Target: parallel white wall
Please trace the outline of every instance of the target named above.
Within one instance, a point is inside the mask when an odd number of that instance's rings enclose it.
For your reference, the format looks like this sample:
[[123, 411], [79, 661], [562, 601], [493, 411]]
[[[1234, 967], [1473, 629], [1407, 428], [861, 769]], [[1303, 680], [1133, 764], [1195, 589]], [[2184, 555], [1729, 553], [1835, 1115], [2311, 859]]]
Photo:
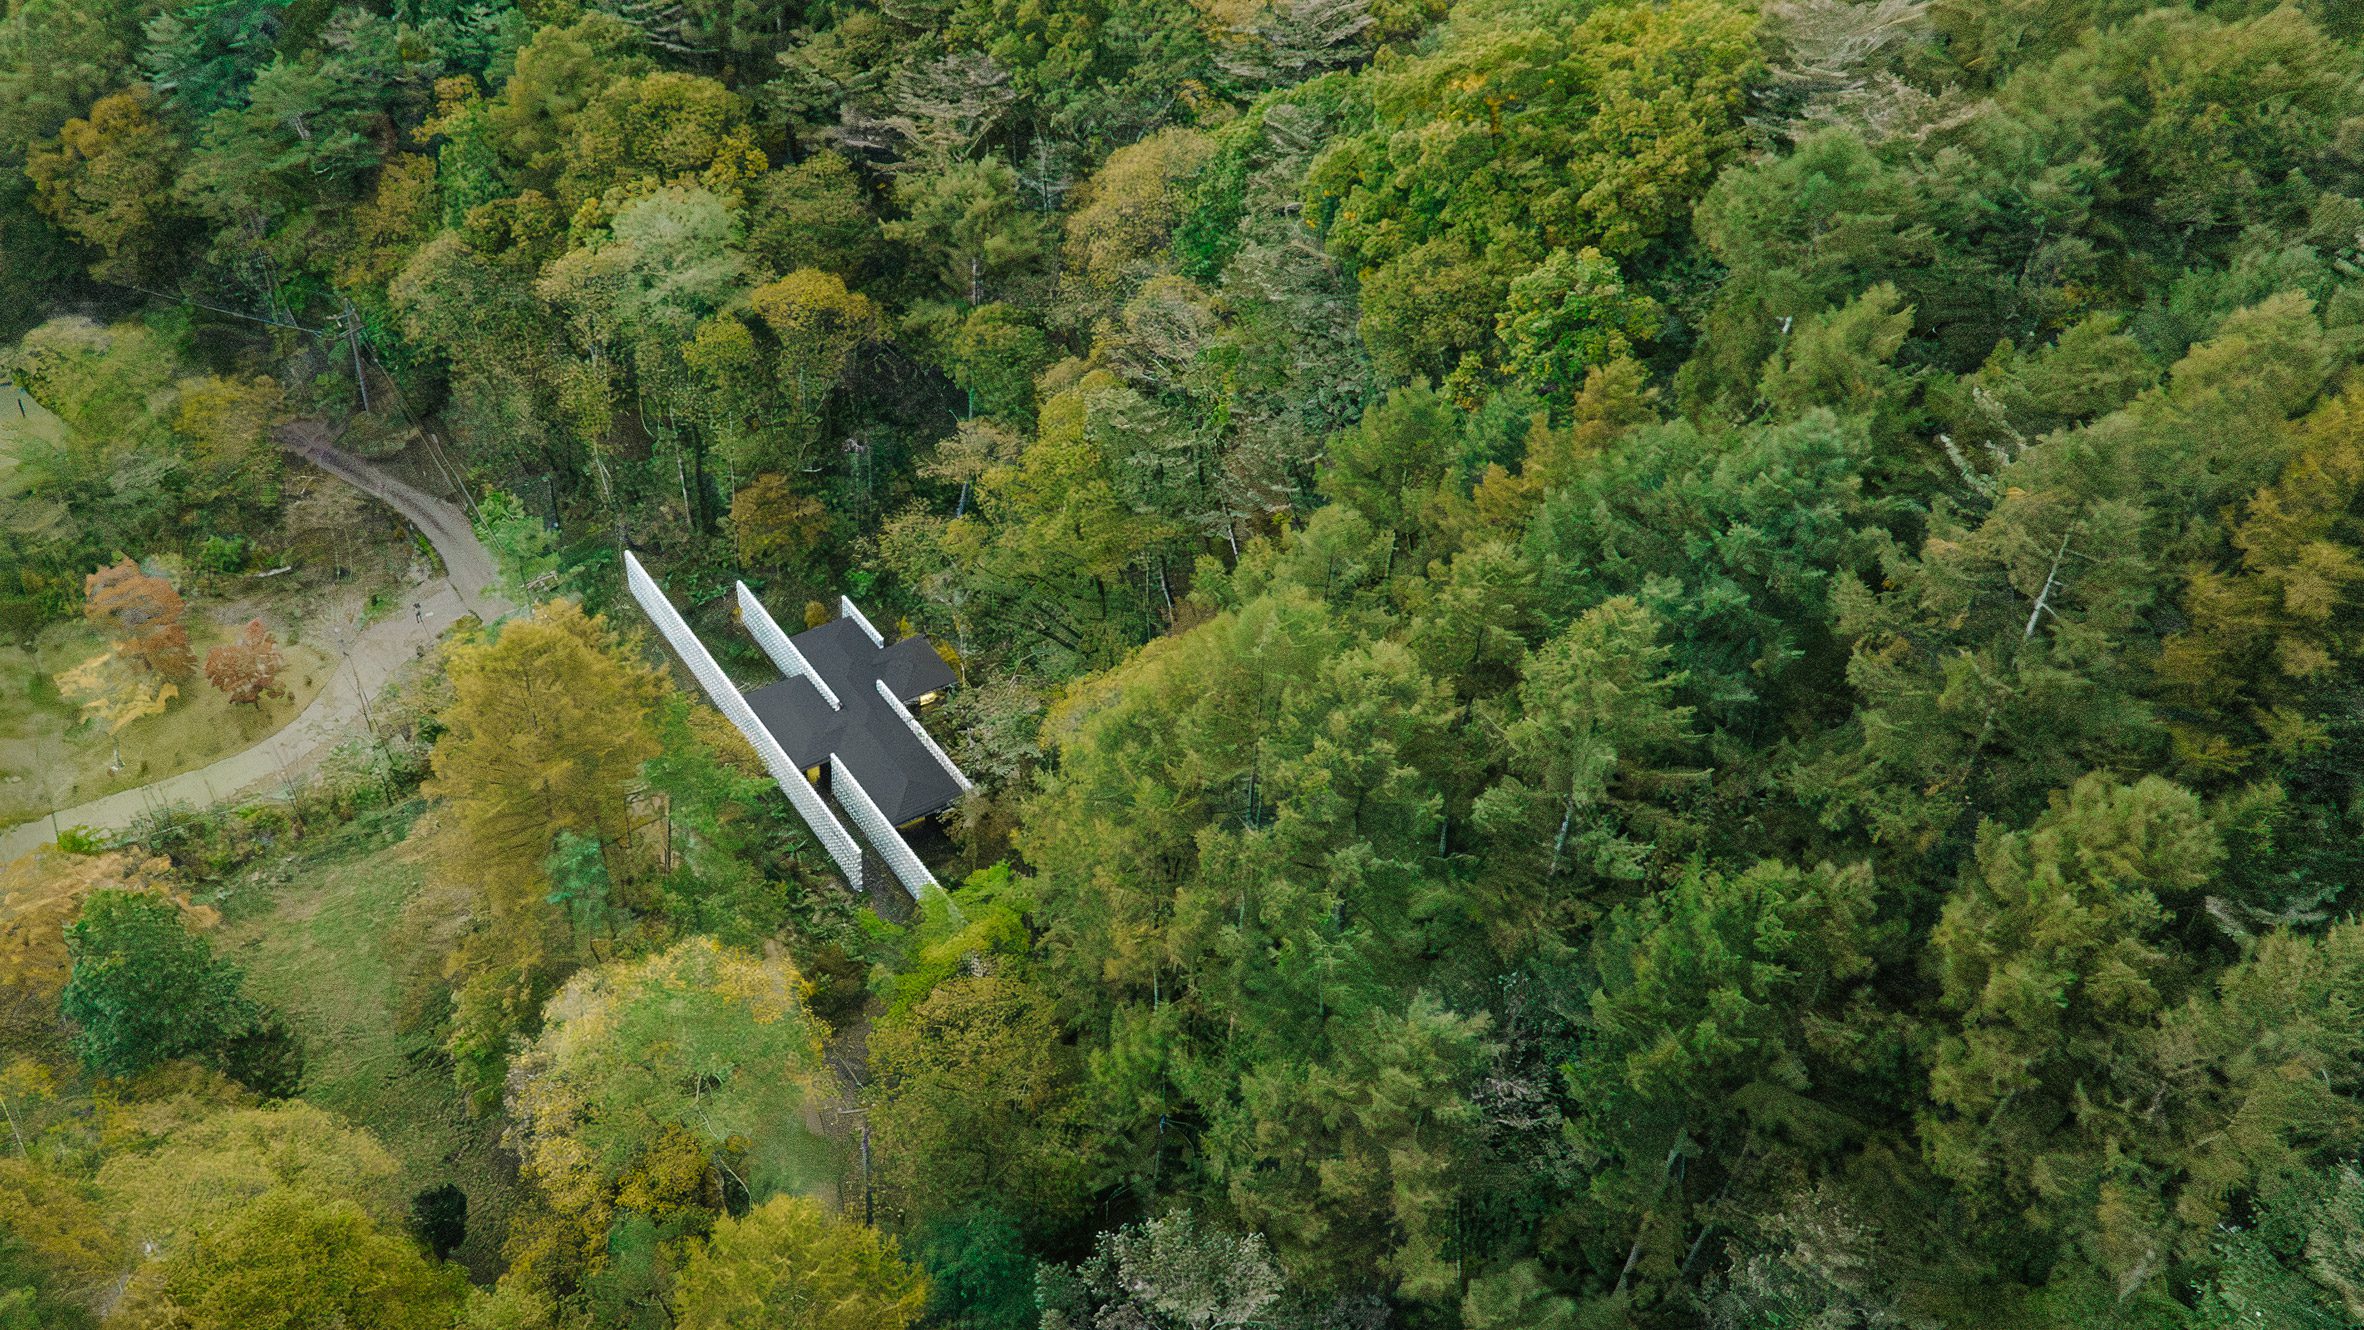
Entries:
[[785, 676], [807, 678], [833, 710], [842, 710], [841, 700], [804, 657], [742, 581], [734, 584], [743, 623], [769, 658]]
[[841, 617], [853, 619], [876, 646], [884, 648], [885, 642], [881, 634], [849, 597], [840, 595], [840, 611]]
[[965, 791], [973, 788], [973, 784], [941, 748], [920, 722], [903, 705], [883, 679], [874, 681], [877, 690], [886, 703], [903, 721], [913, 734], [926, 748], [947, 774]]
[[[858, 892], [862, 887], [862, 856], [860, 848], [767, 729], [630, 551], [624, 552], [628, 586], [638, 602], [720, 711], [741, 731], [819, 841]], [[897, 836], [894, 843], [909, 855], [908, 847]]]
[[830, 760], [831, 792], [913, 898], [917, 901], [927, 889], [941, 890], [940, 885], [837, 755], [833, 753]]

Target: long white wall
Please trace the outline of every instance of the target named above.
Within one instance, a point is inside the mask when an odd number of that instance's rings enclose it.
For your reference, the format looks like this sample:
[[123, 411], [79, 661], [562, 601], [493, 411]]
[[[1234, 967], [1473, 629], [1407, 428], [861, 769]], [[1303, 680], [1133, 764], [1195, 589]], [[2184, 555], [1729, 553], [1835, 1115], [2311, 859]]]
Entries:
[[762, 604], [742, 582], [736, 582], [735, 587], [742, 620], [760, 647], [785, 676], [807, 678], [833, 710], [843, 710], [840, 699], [772, 618]]
[[840, 596], [840, 611], [841, 617], [853, 619], [875, 646], [882, 648], [886, 645], [882, 635], [848, 596]]
[[[758, 718], [736, 688], [630, 551], [624, 552], [628, 587], [638, 602], [717, 707], [748, 740], [818, 840], [857, 891], [862, 890], [862, 854], [859, 846]], [[896, 836], [893, 843], [909, 856], [908, 847]]]
[[963, 791], [973, 789], [973, 784], [955, 764], [911, 712], [905, 708], [884, 680], [874, 680], [876, 689], [884, 701], [903, 721], [912, 733]]
[[840, 759], [833, 752], [830, 762], [831, 792], [913, 898], [918, 901], [928, 889], [941, 890], [940, 885]]

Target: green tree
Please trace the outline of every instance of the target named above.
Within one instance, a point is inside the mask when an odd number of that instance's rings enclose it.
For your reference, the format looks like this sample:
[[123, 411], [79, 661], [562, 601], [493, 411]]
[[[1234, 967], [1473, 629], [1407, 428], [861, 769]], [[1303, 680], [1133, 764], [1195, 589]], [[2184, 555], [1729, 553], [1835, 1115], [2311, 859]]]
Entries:
[[1424, 385], [1395, 389], [1365, 412], [1357, 427], [1335, 440], [1321, 484], [1326, 496], [1353, 507], [1373, 525], [1392, 534], [1397, 543], [1418, 549], [1418, 537], [1433, 528], [1439, 492], [1447, 484], [1458, 453], [1459, 421], [1447, 400]]
[[0, 992], [7, 999], [0, 1007], [0, 1032], [30, 1048], [55, 1021], [59, 994], [71, 975], [72, 960], [65, 935], [91, 893], [112, 887], [165, 894], [186, 912], [195, 931], [218, 923], [218, 912], [192, 903], [175, 891], [169, 858], [124, 851], [101, 854], [36, 853], [0, 868]]
[[[843, 281], [834, 275], [806, 268], [749, 292], [748, 303], [777, 340], [776, 375], [785, 390], [786, 404], [798, 430], [808, 438], [818, 430], [820, 409], [848, 372], [858, 350], [883, 336], [880, 316], [866, 296], [848, 291]], [[809, 445], [797, 450], [799, 462]]]
[[1500, 1272], [1474, 1280], [1462, 1303], [1462, 1324], [1465, 1330], [1569, 1330], [1579, 1323], [1573, 1301], [1554, 1292], [1544, 1280], [1536, 1261], [1521, 1261]]
[[1533, 381], [1547, 395], [1573, 395], [1590, 369], [1634, 353], [1636, 345], [1655, 336], [1663, 320], [1656, 302], [1645, 295], [1629, 292], [1616, 264], [1589, 246], [1573, 255], [1564, 249], [1553, 251], [1541, 266], [1510, 282], [1496, 331], [1505, 346], [1504, 369]]
[[2200, 1261], [2207, 1245], [2230, 1239], [2248, 1273], [2266, 1273], [2252, 1258], [2265, 1255], [2225, 1231], [2248, 1227], [2277, 1260], [2301, 1267], [2339, 1302], [2353, 1309], [2364, 1291], [2363, 1192], [2343, 1144], [2364, 1114], [2356, 1072], [2357, 1031], [2344, 1015], [2364, 994], [2364, 936], [2349, 922], [2310, 938], [2284, 931], [2265, 935], [2242, 961], [2219, 972], [2211, 992], [2195, 993], [2137, 1041], [2150, 1073], [2135, 1084], [2162, 1096], [2171, 1130], [2155, 1132], [2121, 1100], [2106, 1143], [2151, 1161], [2170, 1186], [2171, 1211], [2163, 1217], [2131, 1206], [2108, 1206], [2097, 1215], [2095, 1251], [2119, 1269], [2167, 1256]]
[[44, 214], [79, 241], [101, 252], [92, 269], [102, 278], [137, 283], [169, 268], [175, 257], [177, 217], [172, 190], [184, 149], [153, 113], [150, 93], [142, 84], [97, 100], [85, 117], [67, 121], [53, 146], [34, 149], [24, 168], [35, 185], [35, 201]]
[[881, 1179], [913, 1222], [921, 1225], [989, 1202], [1023, 1218], [1036, 1231], [1053, 1231], [1080, 1200], [1085, 1148], [1074, 1106], [1074, 1082], [1047, 999], [1025, 982], [991, 974], [953, 979], [873, 1026], [869, 1047], [874, 1101], [870, 1118]]
[[1456, 236], [1441, 236], [1420, 243], [1360, 279], [1359, 333], [1375, 370], [1386, 380], [1424, 379], [1445, 382], [1460, 396], [1475, 391], [1462, 367], [1477, 369], [1495, 334], [1507, 293], [1506, 273]]
[[900, 1258], [893, 1241], [871, 1229], [830, 1217], [816, 1202], [797, 1196], [775, 1196], [742, 1216], [722, 1218], [710, 1239], [693, 1252], [681, 1277], [675, 1300], [675, 1324], [690, 1330], [903, 1330], [917, 1322], [927, 1301], [927, 1279]]
[[971, 306], [1007, 299], [1047, 262], [1052, 244], [1041, 217], [1025, 208], [1019, 198], [1016, 171], [997, 158], [954, 164], [940, 170], [907, 174], [896, 183], [896, 199], [904, 215], [881, 226], [886, 240], [907, 247], [934, 277], [942, 294]]
[[1029, 1252], [1018, 1224], [999, 1209], [985, 1208], [942, 1217], [917, 1229], [911, 1246], [913, 1259], [927, 1273], [930, 1295], [928, 1314], [933, 1321], [967, 1330], [1038, 1330], [1041, 1322], [1036, 1296], [1038, 1262]]
[[552, 887], [546, 900], [564, 913], [571, 931], [588, 942], [604, 930], [612, 943], [615, 939], [618, 910], [613, 902], [614, 886], [597, 842], [563, 830], [554, 837], [554, 849], [542, 868]]
[[517, 186], [548, 190], [554, 185], [574, 135], [574, 125], [590, 103], [616, 81], [644, 70], [652, 63], [643, 35], [610, 13], [592, 9], [569, 22], [542, 25], [516, 55], [513, 73], [487, 108], [488, 130], [504, 163], [509, 181]]
[[2087, 1106], [2122, 1103], [2142, 1081], [2130, 1062], [2135, 1034], [2191, 990], [2190, 960], [2166, 935], [2176, 914], [2194, 909], [2223, 852], [2193, 795], [2153, 775], [2127, 785], [2098, 774], [2079, 779], [2029, 830], [1983, 827], [1974, 871], [1947, 903], [1929, 943], [1958, 1026], [1937, 1047], [1923, 1132], [1935, 1167], [1979, 1195], [2027, 1207], [2031, 1219], [2048, 1226], [2091, 1222], [2076, 1215], [2131, 1204], [2156, 1183], [2140, 1174], [2141, 1158], [2112, 1146], [2120, 1125]]
[[1705, 2], [1663, 6], [1609, 5], [1567, 22], [1554, 11], [1470, 11], [1444, 26], [1430, 51], [1366, 73], [1373, 112], [1370, 128], [1327, 142], [1306, 176], [1305, 199], [1333, 251], [1357, 264], [1366, 293], [1363, 334], [1383, 372], [1445, 374], [1467, 353], [1488, 356], [1512, 277], [1545, 262], [1552, 252], [1593, 248], [1622, 263], [1671, 236], [1739, 143], [1742, 96], [1758, 60], [1750, 18], [1729, 7]]
[[726, 1183], [749, 1197], [812, 1186], [828, 1174], [827, 1147], [807, 1131], [802, 1116], [820, 1068], [819, 1028], [804, 1004], [805, 982], [786, 960], [763, 960], [696, 937], [638, 962], [619, 962], [575, 976], [551, 1001], [542, 1033], [512, 1060], [509, 1137], [539, 1187], [561, 1213], [598, 1217], [617, 1204], [646, 1212], [688, 1204], [721, 1210]]
[[258, 249], [277, 261], [293, 265], [325, 262], [330, 256], [332, 227], [362, 200], [369, 176], [387, 157], [391, 138], [382, 131], [390, 119], [419, 119], [428, 104], [441, 63], [428, 48], [405, 40], [397, 22], [362, 11], [348, 11], [331, 21], [319, 48], [296, 56], [279, 55], [257, 72], [245, 95], [205, 119], [195, 152], [183, 169], [180, 187], [194, 209], [215, 223], [216, 250], [225, 258], [251, 258]]
[[1877, 903], [1869, 871], [1823, 865], [1809, 872], [1766, 861], [1734, 875], [1693, 867], [1668, 889], [1617, 909], [1591, 939], [1595, 974], [1576, 1055], [1565, 1069], [1571, 1095], [1570, 1134], [1593, 1167], [1588, 1198], [1608, 1211], [1611, 1242], [1625, 1244], [1614, 1287], [1629, 1290], [1637, 1280], [1679, 1280], [1685, 1239], [1710, 1178], [1746, 1175], [1754, 1151], [1772, 1148], [1800, 1163], [1851, 1144], [1845, 1105], [1900, 1055], [1899, 1033], [1850, 1009], [1867, 990], [1879, 953], [1893, 947], [1876, 921]]
[[600, 89], [569, 122], [570, 138], [553, 195], [571, 212], [592, 200], [644, 191], [633, 188], [639, 182], [674, 187], [693, 186], [737, 200], [748, 182], [762, 176], [769, 164], [756, 143], [746, 100], [713, 79], [676, 71], [659, 71], [620, 78]]
[[1572, 458], [1566, 484], [1544, 497], [1521, 542], [1537, 586], [1537, 611], [1547, 623], [1566, 623], [1611, 595], [1629, 595], [1660, 619], [1671, 666], [1687, 678], [1680, 701], [1696, 706], [1700, 722], [1744, 743], [1765, 743], [1822, 709], [1847, 649], [1834, 632], [1841, 592], [1853, 577], [1877, 578], [1893, 530], [1909, 530], [1916, 508], [1864, 492], [1870, 444], [1860, 429], [1819, 414], [1789, 424], [1718, 436], [1681, 424], [1640, 427], [1588, 463]]
[[524, 588], [556, 570], [555, 540], [540, 516], [527, 511], [522, 500], [506, 490], [486, 489], [478, 503], [472, 524], [478, 538], [492, 555], [509, 597], [522, 603], [537, 599]]
[[951, 379], [968, 393], [972, 409], [978, 414], [1015, 426], [1032, 421], [1036, 407], [1036, 379], [1054, 358], [1049, 340], [1022, 311], [1001, 303], [989, 303], [970, 311], [951, 335], [945, 348]]
[[66, 934], [73, 970], [59, 998], [61, 1015], [74, 1026], [73, 1049], [96, 1074], [119, 1077], [133, 1076], [169, 1058], [214, 1054], [255, 1017], [251, 1004], [239, 993], [244, 974], [235, 964], [216, 957], [208, 943], [189, 931], [180, 907], [160, 893], [108, 889], [92, 893]]
[[1590, 610], [1527, 660], [1516, 697], [1506, 699], [1500, 726], [1509, 772], [1480, 796], [1471, 810], [1474, 822], [1495, 847], [1490, 873], [1531, 884], [1506, 898], [1495, 926], [1517, 933], [1534, 933], [1557, 913], [1545, 904], [1567, 894], [1560, 878], [1606, 885], [1645, 878], [1654, 852], [1680, 843], [1679, 817], [1663, 807], [1684, 779], [1670, 764], [1686, 747], [1691, 711], [1673, 700], [1684, 679], [1668, 670], [1671, 651], [1657, 640], [1662, 627], [1650, 612], [1627, 598], [1613, 598]]
[[1109, 375], [1095, 374], [1043, 404], [1037, 436], [1010, 462], [982, 467], [973, 486], [973, 502], [964, 514], [934, 527], [936, 552], [969, 597], [964, 613], [996, 620], [1077, 661], [1112, 657], [1151, 592], [1138, 582], [1135, 569], [1172, 531], [1158, 513], [1141, 511], [1130, 499], [1117, 468], [1108, 418], [1094, 413], [1093, 390], [1116, 387]]
[[818, 268], [853, 283], [868, 276], [878, 260], [882, 239], [863, 184], [851, 163], [838, 153], [821, 150], [790, 166], [775, 167], [749, 186], [747, 249], [769, 271], [784, 273]]
[[140, 64], [177, 116], [192, 124], [239, 104], [258, 71], [264, 66], [286, 16], [286, 0], [243, 0], [237, 3], [199, 9], [183, 8], [157, 14], [147, 22]]

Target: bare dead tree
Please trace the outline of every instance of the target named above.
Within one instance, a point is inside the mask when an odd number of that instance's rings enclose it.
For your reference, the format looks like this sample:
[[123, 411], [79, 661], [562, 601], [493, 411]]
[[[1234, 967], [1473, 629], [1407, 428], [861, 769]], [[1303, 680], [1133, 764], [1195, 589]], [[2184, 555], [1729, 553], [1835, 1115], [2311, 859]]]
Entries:
[[1076, 149], [1070, 144], [1054, 141], [1051, 135], [1036, 135], [1024, 161], [1015, 164], [1020, 186], [1030, 195], [1037, 210], [1044, 213], [1056, 212], [1074, 185], [1076, 176]]
[[720, 48], [712, 33], [700, 30], [705, 27], [679, 0], [596, 0], [595, 7], [630, 24], [644, 34], [653, 46], [672, 55], [702, 61], [714, 56]]
[[1221, 69], [1251, 86], [1270, 87], [1296, 83], [1321, 72], [1359, 63], [1371, 54], [1370, 30], [1375, 22], [1367, 0], [1269, 0], [1248, 23], [1233, 26], [1217, 59]]
[[900, 68], [888, 82], [887, 111], [876, 123], [894, 136], [905, 165], [938, 167], [971, 157], [1001, 125], [1018, 96], [1008, 71], [983, 52], [960, 52]]
[[1759, 98], [1763, 111], [1751, 121], [1768, 141], [1791, 141], [1824, 126], [1846, 124], [1874, 143], [1900, 137], [1919, 139], [1974, 115], [1976, 103], [1929, 93], [1907, 81], [1898, 71], [1901, 56], [1911, 47], [1934, 40], [1929, 15], [1932, 0], [1774, 0], [1765, 7], [1765, 38], [1770, 56], [1766, 80]]

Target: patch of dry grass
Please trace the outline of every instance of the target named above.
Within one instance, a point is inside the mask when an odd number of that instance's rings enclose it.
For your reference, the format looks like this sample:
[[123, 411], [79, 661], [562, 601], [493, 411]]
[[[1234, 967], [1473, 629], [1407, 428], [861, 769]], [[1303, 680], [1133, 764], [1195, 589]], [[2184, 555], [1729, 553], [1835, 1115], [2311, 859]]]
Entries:
[[[0, 824], [11, 823], [203, 766], [260, 742], [292, 720], [329, 679], [333, 660], [307, 644], [284, 645], [286, 697], [268, 698], [256, 705], [233, 705], [197, 671], [179, 683], [180, 694], [162, 715], [133, 722], [120, 734], [123, 770], [110, 770], [116, 747], [102, 726], [83, 723], [75, 705], [60, 698], [53, 678], [105, 649], [103, 639], [81, 622], [45, 626], [29, 651], [21, 643], [0, 647]], [[192, 649], [201, 663], [206, 650], [232, 636], [231, 628], [191, 615]]]
[[430, 1037], [397, 1028], [398, 966], [404, 908], [423, 887], [424, 870], [397, 846], [399, 821], [383, 816], [312, 842], [290, 859], [272, 860], [233, 887], [218, 945], [248, 969], [249, 991], [280, 1008], [305, 1045], [307, 1065], [302, 1098], [370, 1130], [401, 1163], [403, 1196], [446, 1182], [457, 1184], [469, 1197], [469, 1237], [456, 1257], [481, 1281], [495, 1276], [517, 1185], [511, 1161], [498, 1147], [498, 1119], [469, 1117], [450, 1071]]

